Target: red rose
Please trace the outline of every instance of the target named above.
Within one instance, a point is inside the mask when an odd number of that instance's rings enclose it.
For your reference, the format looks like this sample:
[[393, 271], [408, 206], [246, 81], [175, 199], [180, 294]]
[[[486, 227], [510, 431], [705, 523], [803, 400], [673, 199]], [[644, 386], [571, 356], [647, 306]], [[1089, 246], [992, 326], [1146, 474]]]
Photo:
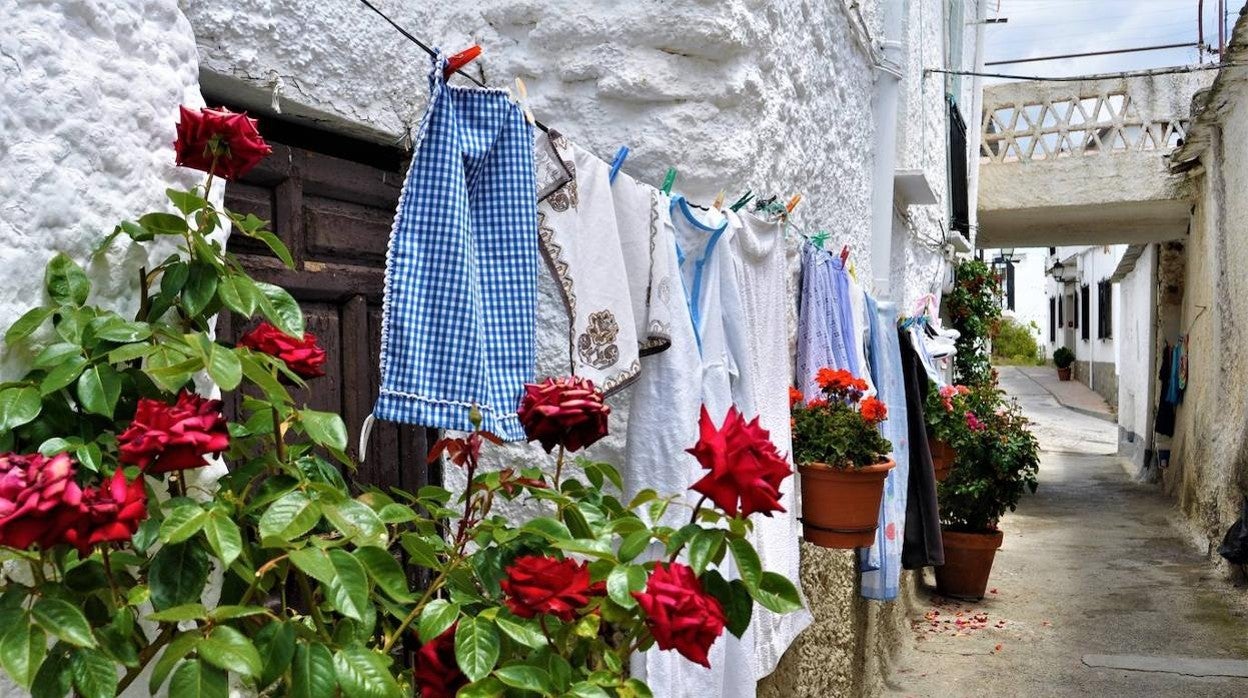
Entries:
[[315, 335], [305, 332], [302, 339], [297, 339], [286, 334], [268, 322], [263, 322], [239, 339], [238, 345], [279, 358], [284, 362], [291, 371], [303, 378], [313, 378], [325, 375], [326, 352], [318, 345]]
[[526, 384], [519, 412], [519, 418], [530, 441], [539, 441], [548, 453], [558, 444], [570, 451], [577, 451], [594, 443], [607, 434], [607, 420], [611, 410], [603, 401], [602, 393], [596, 389], [591, 380], [569, 377], [557, 379], [549, 378], [538, 384]]
[[65, 541], [76, 546], [84, 555], [91, 546], [101, 543], [129, 541], [136, 531], [140, 523], [148, 517], [146, 494], [142, 474], [129, 483], [120, 467], [112, 476], [98, 487], [84, 490], [82, 498], [84, 513], [65, 534]]
[[716, 430], [707, 410], [703, 406], [700, 422], [700, 440], [689, 451], [709, 473], [692, 485], [691, 489], [706, 496], [728, 515], [746, 517], [757, 512], [770, 516], [773, 511], [786, 511], [779, 503], [781, 482], [792, 473], [792, 469], [770, 440], [768, 431], [760, 427], [758, 417], [747, 423], [735, 407], [731, 407], [720, 428]]
[[234, 180], [243, 175], [273, 151], [260, 135], [256, 127], [257, 121], [241, 113], [234, 113], [223, 107], [218, 109], [208, 108], [193, 110], [180, 106], [181, 121], [177, 124], [177, 139], [174, 144], [177, 164], [211, 173], [228, 180]]
[[709, 668], [708, 650], [724, 630], [726, 619], [720, 602], [705, 592], [692, 569], [682, 564], [673, 562], [669, 564], [657, 564], [649, 576], [645, 591], [632, 593], [645, 613], [647, 625], [661, 650], [675, 650], [688, 659]]
[[211, 400], [183, 390], [173, 405], [147, 398], [140, 399], [133, 420], [128, 428], [118, 436], [119, 456], [120, 463], [137, 465], [150, 474], [154, 474], [206, 466], [205, 454], [219, 454], [229, 446], [229, 438], [225, 419], [221, 412], [221, 401]]
[[879, 423], [883, 421], [887, 418], [887, 409], [885, 403], [874, 397], [867, 397], [860, 403], [859, 410], [864, 419], [872, 423]]
[[467, 678], [460, 669], [455, 658], [454, 637], [457, 626], [457, 622], [438, 636], [420, 647], [415, 658], [414, 676], [421, 698], [454, 698], [458, 690], [469, 683]]
[[73, 460], [65, 453], [49, 458], [36, 454], [24, 455], [6, 454], [0, 456], [0, 545], [25, 550], [37, 543], [40, 547], [46, 549], [64, 541], [65, 530], [81, 516], [83, 492], [74, 479], [75, 469]]
[[532, 618], [540, 614], [552, 615], [565, 622], [572, 621], [576, 610], [588, 604], [590, 596], [601, 594], [603, 590], [602, 585], [591, 584], [588, 566], [585, 562], [535, 555], [519, 556], [506, 570], [507, 578], [501, 581], [501, 586], [506, 596], [506, 603], [513, 613], [523, 618]]

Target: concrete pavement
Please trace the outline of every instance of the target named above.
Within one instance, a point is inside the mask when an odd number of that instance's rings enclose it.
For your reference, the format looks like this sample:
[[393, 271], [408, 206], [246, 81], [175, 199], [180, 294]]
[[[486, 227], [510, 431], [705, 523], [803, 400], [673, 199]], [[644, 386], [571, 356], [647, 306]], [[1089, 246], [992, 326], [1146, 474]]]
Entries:
[[1064, 407], [1047, 388], [1016, 368], [1002, 368], [1001, 385], [1024, 405], [1043, 447], [1039, 492], [1025, 497], [1018, 510], [1004, 518], [1005, 540], [994, 565], [988, 597], [977, 603], [955, 602], [920, 593], [923, 605], [912, 619], [913, 632], [888, 681], [887, 696], [1194, 696], [1248, 696], [1248, 609], [1174, 524], [1174, 506], [1151, 486], [1132, 482], [1116, 455], [1116, 425]]

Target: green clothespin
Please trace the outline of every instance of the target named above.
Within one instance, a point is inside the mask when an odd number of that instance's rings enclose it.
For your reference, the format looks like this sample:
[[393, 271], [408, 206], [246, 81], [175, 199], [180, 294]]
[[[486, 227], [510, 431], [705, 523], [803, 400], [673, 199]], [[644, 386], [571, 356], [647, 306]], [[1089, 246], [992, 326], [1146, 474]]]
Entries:
[[663, 194], [670, 195], [673, 186], [677, 176], [677, 170], [673, 167], [667, 171], [661, 190]]
[[751, 190], [747, 190], [740, 199], [739, 199], [729, 207], [733, 212], [737, 212], [749, 202], [753, 197]]
[[830, 235], [829, 231], [821, 230], [809, 238], [810, 242], [820, 249], [824, 249], [825, 244]]

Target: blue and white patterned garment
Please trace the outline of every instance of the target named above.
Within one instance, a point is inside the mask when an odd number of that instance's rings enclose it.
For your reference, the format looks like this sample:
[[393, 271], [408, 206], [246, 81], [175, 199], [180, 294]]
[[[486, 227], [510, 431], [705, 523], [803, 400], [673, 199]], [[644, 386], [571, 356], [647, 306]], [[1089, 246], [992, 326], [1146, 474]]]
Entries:
[[482, 428], [510, 441], [525, 438], [516, 412], [525, 384], [534, 378], [536, 286], [538, 243], [533, 133], [521, 110], [504, 91], [448, 86], [442, 77], [446, 59], [438, 55], [430, 74], [431, 94], [392, 230], [387, 257], [381, 354], [381, 387], [374, 414], [377, 419], [464, 431], [471, 430], [470, 410], [477, 405], [483, 418]]
[[848, 291], [848, 277], [840, 267], [840, 262], [827, 252], [807, 242], [802, 249], [802, 270], [796, 365], [796, 384], [808, 401], [822, 394], [815, 380], [816, 373], [820, 368], [845, 369], [857, 374], [859, 369], [846, 342], [852, 339], [852, 332], [843, 327], [843, 318], [849, 316]]
[[871, 548], [859, 550], [862, 597], [887, 601], [897, 597], [899, 585], [910, 459], [908, 422], [905, 385], [897, 327], [897, 311], [894, 303], [878, 303], [868, 294], [867, 301], [870, 323], [870, 339], [868, 359], [880, 400], [888, 406], [888, 417], [881, 425], [882, 435], [893, 444], [892, 457], [897, 465], [887, 475], [875, 543]]

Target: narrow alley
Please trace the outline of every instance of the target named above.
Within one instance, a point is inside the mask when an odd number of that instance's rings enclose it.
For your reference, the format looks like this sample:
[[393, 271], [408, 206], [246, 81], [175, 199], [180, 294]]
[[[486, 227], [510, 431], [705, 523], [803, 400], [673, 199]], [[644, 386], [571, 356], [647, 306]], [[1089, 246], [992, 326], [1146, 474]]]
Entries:
[[1116, 424], [1096, 414], [1099, 397], [1076, 382], [1058, 383], [1051, 369], [1001, 368], [1001, 386], [1022, 403], [1043, 446], [1039, 492], [1024, 498], [1017, 512], [1002, 521], [1006, 541], [996, 557], [988, 596], [976, 604], [920, 595], [918, 615], [912, 619], [913, 636], [890, 675], [888, 696], [1248, 696], [1248, 640], [1242, 631], [1245, 608], [1232, 597], [1228, 583], [1215, 577], [1209, 562], [1182, 531], [1174, 508], [1155, 487], [1134, 482], [1117, 453]]

